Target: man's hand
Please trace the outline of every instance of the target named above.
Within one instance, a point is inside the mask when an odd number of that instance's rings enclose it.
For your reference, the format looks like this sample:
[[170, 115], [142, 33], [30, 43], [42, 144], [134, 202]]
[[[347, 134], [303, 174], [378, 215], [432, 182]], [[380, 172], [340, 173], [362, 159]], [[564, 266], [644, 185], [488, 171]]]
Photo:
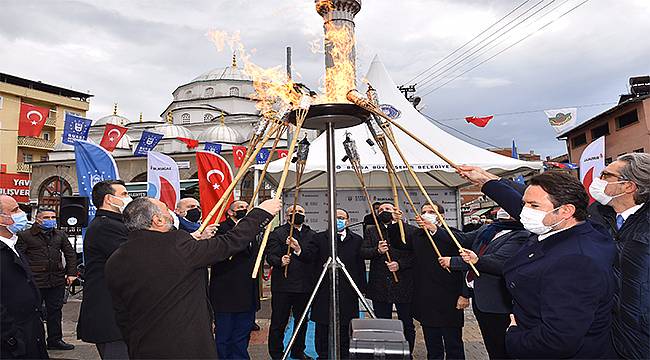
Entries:
[[215, 223], [206, 227], [202, 233], [201, 234], [198, 230], [190, 234], [197, 240], [205, 240], [213, 237], [216, 233], [216, 231], [219, 225]]
[[458, 300], [457, 301], [456, 309], [462, 310], [467, 308], [470, 304], [469, 299], [462, 296], [459, 296]]
[[450, 263], [451, 257], [442, 257], [438, 258], [439, 263], [443, 268], [448, 269], [450, 268]]
[[298, 241], [294, 238], [287, 238], [286, 243], [293, 251], [299, 254], [300, 252], [301, 254], [301, 247]]
[[393, 220], [397, 222], [401, 221], [403, 217], [403, 212], [400, 210], [395, 209], [393, 213]]
[[473, 265], [477, 263], [479, 258], [478, 257], [472, 250], [466, 249], [462, 249], [460, 252], [461, 257], [463, 260], [465, 262]]
[[390, 262], [386, 261], [385, 262], [386, 264], [389, 270], [389, 271], [393, 272], [397, 272], [399, 269], [399, 263], [395, 261]]
[[424, 219], [420, 216], [418, 216], [420, 215], [416, 216], [416, 222], [420, 228], [423, 228], [434, 233], [437, 231], [437, 226], [433, 223]]
[[270, 199], [261, 203], [258, 207], [266, 211], [270, 214], [274, 216], [280, 211], [282, 206], [282, 202], [280, 200]]
[[291, 255], [283, 255], [282, 260], [281, 258], [282, 263], [282, 267], [286, 267], [291, 261]]
[[72, 285], [72, 283], [78, 278], [75, 276], [67, 276], [66, 279], [66, 283], [68, 286]]
[[479, 186], [483, 186], [487, 182], [491, 180], [497, 180], [500, 178], [495, 175], [488, 172], [480, 167], [463, 165], [456, 170], [459, 175], [464, 178], [468, 180], [474, 184]]
[[517, 326], [517, 324], [514, 314], [510, 314], [510, 319], [511, 321], [509, 326]]
[[386, 254], [389, 250], [388, 246], [387, 241], [383, 240], [378, 242], [378, 252], [383, 255], [384, 254]]

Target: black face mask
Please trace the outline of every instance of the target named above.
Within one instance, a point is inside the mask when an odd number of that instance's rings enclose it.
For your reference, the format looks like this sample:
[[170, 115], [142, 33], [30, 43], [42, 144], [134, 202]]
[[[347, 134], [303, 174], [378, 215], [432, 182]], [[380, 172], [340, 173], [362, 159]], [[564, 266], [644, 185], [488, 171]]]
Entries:
[[294, 225], [301, 225], [303, 224], [305, 219], [305, 215], [300, 213], [296, 213], [295, 216], [291, 215], [289, 216], [289, 220], [291, 223], [291, 218], [294, 217]]
[[198, 208], [194, 208], [187, 210], [185, 217], [188, 221], [193, 222], [199, 222], [200, 219], [202, 214], [200, 209]]
[[246, 215], [247, 214], [247, 210], [246, 209], [243, 209], [235, 211], [235, 217], [238, 221], [239, 220], [243, 219]]
[[387, 211], [381, 211], [378, 216], [378, 220], [382, 223], [386, 224], [390, 224], [393, 220], [393, 214]]

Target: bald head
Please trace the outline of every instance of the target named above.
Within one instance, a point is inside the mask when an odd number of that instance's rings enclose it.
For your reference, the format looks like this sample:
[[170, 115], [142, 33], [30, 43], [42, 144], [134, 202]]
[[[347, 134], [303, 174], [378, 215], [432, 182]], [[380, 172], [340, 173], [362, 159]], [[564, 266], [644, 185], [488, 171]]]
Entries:
[[0, 195], [0, 235], [1, 235], [7, 238], [11, 237], [13, 235], [7, 228], [7, 226], [13, 225], [14, 221], [11, 215], [17, 214], [22, 212], [18, 204], [15, 199], [9, 196], [5, 195]]
[[200, 206], [199, 201], [194, 198], [189, 197], [181, 199], [178, 203], [177, 203], [175, 211], [177, 214], [184, 217], [189, 209], [200, 208]]

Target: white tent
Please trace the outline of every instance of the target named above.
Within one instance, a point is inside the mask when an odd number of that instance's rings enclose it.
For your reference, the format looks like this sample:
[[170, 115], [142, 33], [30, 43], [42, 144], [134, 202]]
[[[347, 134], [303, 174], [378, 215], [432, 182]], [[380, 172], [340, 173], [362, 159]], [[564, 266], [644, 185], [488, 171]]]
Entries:
[[[477, 165], [497, 174], [506, 174], [526, 169], [541, 169], [542, 162], [527, 162], [500, 155], [467, 143], [443, 131], [419, 113], [397, 88], [379, 59], [375, 57], [366, 77], [369, 82], [378, 92], [380, 104], [388, 104], [399, 110], [401, 114], [397, 120], [406, 128], [457, 164]], [[367, 185], [372, 188], [386, 188], [390, 187], [385, 171], [385, 161], [383, 155], [376, 146], [372, 148], [365, 142], [371, 136], [364, 123], [352, 128], [335, 130], [336, 162], [336, 180], [338, 189], [358, 188], [358, 181], [348, 162], [342, 162], [345, 152], [342, 144], [348, 131], [356, 143]], [[419, 178], [427, 188], [438, 187], [455, 188], [467, 183], [452, 168], [438, 157], [397, 128], [393, 127], [397, 143], [416, 172], [420, 173]], [[302, 181], [302, 189], [326, 189], [326, 141], [324, 132], [312, 142]], [[415, 188], [416, 184], [406, 172], [406, 168], [393, 147], [389, 144], [393, 161], [401, 176], [406, 181], [408, 188]], [[268, 172], [278, 180], [284, 166], [284, 159], [278, 159], [269, 164]], [[295, 176], [289, 175], [284, 188], [291, 189], [295, 186]], [[290, 170], [295, 171], [295, 167], [292, 163]], [[264, 165], [257, 165], [256, 169], [261, 169]]]

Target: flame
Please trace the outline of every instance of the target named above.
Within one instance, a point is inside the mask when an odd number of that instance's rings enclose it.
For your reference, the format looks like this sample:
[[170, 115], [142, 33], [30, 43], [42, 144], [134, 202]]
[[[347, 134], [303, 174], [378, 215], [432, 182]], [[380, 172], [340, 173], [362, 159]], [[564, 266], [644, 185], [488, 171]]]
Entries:
[[325, 91], [328, 102], [337, 103], [347, 103], [346, 95], [349, 90], [356, 88], [354, 49], [355, 40], [353, 32], [346, 26], [338, 26], [331, 22], [325, 22], [325, 38], [326, 64], [327, 64], [325, 76]]

